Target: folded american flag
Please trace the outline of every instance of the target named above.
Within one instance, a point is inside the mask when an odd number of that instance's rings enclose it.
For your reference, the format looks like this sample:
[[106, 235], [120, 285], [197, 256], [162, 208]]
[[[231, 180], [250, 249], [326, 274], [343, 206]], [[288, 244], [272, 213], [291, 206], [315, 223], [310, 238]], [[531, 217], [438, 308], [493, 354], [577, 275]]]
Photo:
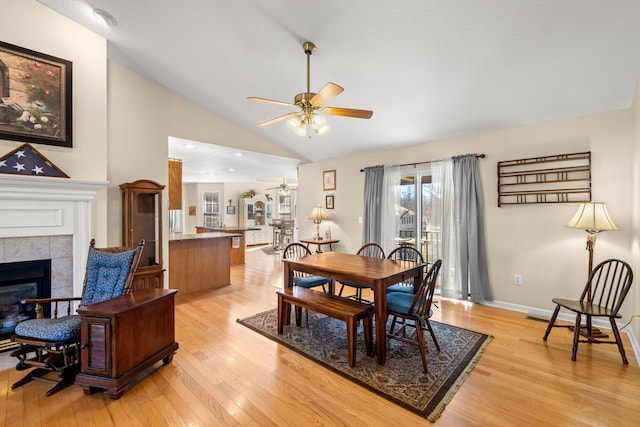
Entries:
[[0, 158], [0, 173], [10, 174], [31, 175], [37, 175], [53, 177], [61, 177], [70, 178], [66, 174], [51, 162], [43, 155], [29, 144], [26, 143], [11, 152]]

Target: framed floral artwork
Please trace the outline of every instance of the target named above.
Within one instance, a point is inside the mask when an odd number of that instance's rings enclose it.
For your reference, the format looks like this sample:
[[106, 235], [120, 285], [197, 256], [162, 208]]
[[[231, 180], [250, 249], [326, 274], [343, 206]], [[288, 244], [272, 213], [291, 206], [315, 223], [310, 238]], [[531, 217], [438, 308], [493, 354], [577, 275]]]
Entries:
[[323, 174], [323, 190], [325, 191], [336, 190], [336, 170], [330, 170], [328, 171], [324, 171]]
[[72, 147], [72, 62], [6, 43], [0, 41], [0, 139], [19, 141], [67, 147]]
[[334, 197], [333, 195], [330, 195], [326, 196], [326, 209], [334, 209]]

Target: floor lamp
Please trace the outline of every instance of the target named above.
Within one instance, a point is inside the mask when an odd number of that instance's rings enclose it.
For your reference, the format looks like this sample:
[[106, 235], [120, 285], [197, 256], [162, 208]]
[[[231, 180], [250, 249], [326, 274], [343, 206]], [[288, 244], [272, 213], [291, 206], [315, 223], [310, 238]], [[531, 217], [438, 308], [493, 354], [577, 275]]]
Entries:
[[[602, 202], [586, 202], [581, 204], [573, 217], [565, 226], [570, 228], [583, 229], [588, 233], [587, 236], [586, 249], [589, 253], [588, 268], [588, 277], [590, 276], [593, 268], [593, 257], [596, 240], [596, 234], [605, 231], [615, 231], [619, 229], [612, 220], [607, 211], [605, 204]], [[587, 294], [587, 302], [591, 303], [592, 296], [590, 287]], [[591, 330], [591, 317], [587, 316], [587, 328]], [[599, 334], [602, 336], [607, 336], [597, 331], [592, 331], [593, 334]]]

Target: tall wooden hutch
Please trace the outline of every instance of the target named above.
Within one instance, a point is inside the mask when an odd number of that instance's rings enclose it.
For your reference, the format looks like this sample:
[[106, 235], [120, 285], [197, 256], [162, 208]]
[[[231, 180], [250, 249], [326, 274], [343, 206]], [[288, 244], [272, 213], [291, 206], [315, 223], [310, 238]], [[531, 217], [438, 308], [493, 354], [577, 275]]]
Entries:
[[164, 275], [162, 249], [162, 192], [165, 186], [150, 180], [139, 180], [134, 182], [121, 184], [122, 202], [123, 246], [133, 247], [141, 240], [145, 239], [145, 246], [136, 272], [134, 277], [133, 290], [138, 290], [148, 288], [164, 288]]

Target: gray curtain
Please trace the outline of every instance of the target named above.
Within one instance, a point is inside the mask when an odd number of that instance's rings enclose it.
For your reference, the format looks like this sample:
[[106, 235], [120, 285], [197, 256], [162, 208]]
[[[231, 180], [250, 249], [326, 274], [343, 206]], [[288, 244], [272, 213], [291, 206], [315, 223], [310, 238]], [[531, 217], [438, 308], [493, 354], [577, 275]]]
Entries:
[[365, 167], [364, 198], [363, 221], [362, 244], [371, 243], [376, 243], [381, 244], [382, 240], [382, 218], [383, 214], [382, 205], [384, 173], [384, 168], [381, 164], [377, 166], [369, 167]]
[[483, 195], [477, 163], [476, 154], [453, 157], [453, 177], [457, 231], [456, 236], [457, 244], [457, 266], [462, 289], [468, 286], [471, 300], [475, 302], [489, 301], [493, 299], [489, 283], [485, 245], [483, 203]]

